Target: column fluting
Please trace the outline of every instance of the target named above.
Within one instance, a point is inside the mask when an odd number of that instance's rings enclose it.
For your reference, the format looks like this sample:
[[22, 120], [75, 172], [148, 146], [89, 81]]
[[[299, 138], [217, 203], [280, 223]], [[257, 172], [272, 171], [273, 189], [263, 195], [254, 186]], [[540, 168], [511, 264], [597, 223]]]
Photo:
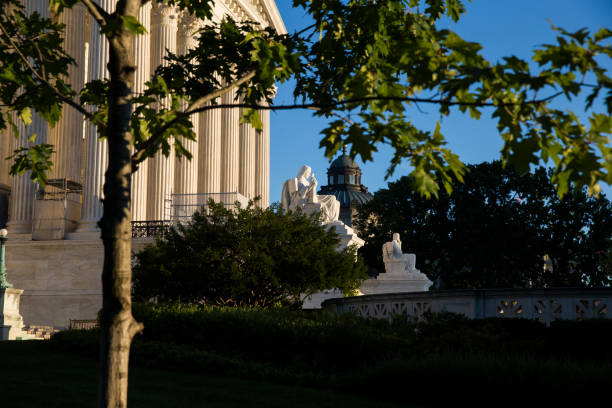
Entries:
[[[198, 153], [197, 136], [195, 141], [182, 139], [183, 146], [192, 154], [191, 161], [184, 157], [179, 158], [175, 158], [175, 174], [174, 185], [175, 193], [182, 194], [190, 194], [197, 193], [198, 189]], [[201, 22], [199, 19], [184, 12], [179, 20], [179, 24], [177, 42], [177, 54], [184, 55], [190, 50], [196, 48], [197, 44], [197, 36], [196, 32], [200, 26]], [[199, 114], [193, 114], [190, 118], [192, 122], [194, 132], [197, 134], [199, 127]], [[186, 109], [185, 104], [181, 108]]]
[[[239, 122], [240, 108], [223, 109], [221, 114], [222, 124], [221, 157], [221, 192], [237, 192], [239, 181], [239, 169], [240, 165], [239, 158]], [[222, 104], [231, 104], [237, 102], [234, 100], [236, 93], [235, 88], [222, 97]]]
[[261, 198], [258, 204], [263, 208], [267, 208], [269, 205], [269, 197], [270, 157], [270, 110], [261, 110], [259, 111], [263, 124], [263, 130], [260, 132], [256, 132], [255, 139], [255, 196], [260, 196]]
[[[150, 52], [150, 46], [151, 40], [150, 36], [151, 20], [151, 3], [146, 3], [140, 7], [138, 18], [139, 22], [145, 27], [147, 33], [135, 36], [133, 48], [135, 55], [135, 63], [136, 67], [134, 87], [133, 93], [138, 94], [144, 92], [145, 88], [145, 82], [149, 80], [151, 76], [150, 63], [151, 63]], [[138, 170], [132, 174], [131, 194], [132, 212], [132, 220], [137, 221], [142, 221], [147, 219], [147, 201], [148, 179], [148, 159], [139, 164]]]
[[[24, 234], [31, 234], [32, 230], [33, 206], [35, 189], [35, 185], [30, 178], [31, 171], [26, 171], [24, 174], [11, 177], [11, 192], [9, 206], [9, 216], [7, 224], [7, 228], [11, 233]], [[37, 134], [34, 144], [46, 143], [48, 135], [49, 125], [35, 112], [32, 113], [32, 122], [29, 126], [25, 126], [21, 121], [18, 125], [19, 137], [14, 141], [13, 148], [15, 149], [28, 146], [31, 144], [28, 140], [30, 135]], [[26, 13], [30, 14], [37, 11], [43, 17], [49, 17], [48, 6], [45, 2], [34, 0], [25, 0], [24, 3]]]
[[[48, 178], [66, 178], [81, 184], [81, 166], [83, 135], [82, 129], [83, 125], [83, 115], [71, 106], [64, 104], [62, 110], [62, 117], [55, 127], [50, 132], [49, 143], [54, 145], [53, 170]], [[86, 22], [87, 14], [86, 7], [79, 3], [70, 9], [66, 9], [58, 16], [58, 22], [65, 24], [64, 39], [64, 50], [75, 59], [76, 65], [69, 65], [67, 81], [77, 93], [74, 99], [78, 102], [78, 94], [84, 85], [85, 63]]]
[[[85, 167], [83, 185], [83, 199], [80, 224], [76, 233], [99, 233], [99, 228], [97, 224], [103, 214], [103, 207], [102, 202], [103, 194], [104, 174], [106, 170], [108, 161], [108, 152], [106, 139], [100, 141], [96, 126], [87, 123], [85, 133]], [[88, 81], [107, 79], [109, 75], [107, 69], [109, 53], [109, 45], [105, 36], [100, 33], [99, 27], [93, 25], [90, 29], [88, 55], [88, 68], [87, 77]], [[105, 10], [110, 12], [114, 10], [117, 0], [99, 0], [98, 4]]]
[[255, 157], [256, 131], [251, 124], [240, 124], [239, 159], [239, 192], [250, 200], [255, 197]]
[[221, 109], [211, 109], [203, 112], [199, 116], [198, 145], [198, 193], [216, 193], [221, 192], [221, 142], [222, 114]]
[[[174, 180], [174, 154], [173, 141], [170, 141], [171, 148], [169, 156], [165, 157], [160, 150], [153, 158], [149, 158], [147, 204], [147, 220], [161, 220], [166, 218], [166, 203], [171, 197]], [[153, 2], [151, 21], [151, 70], [154, 71], [158, 66], [165, 64], [164, 59], [168, 52], [176, 53], [177, 31], [177, 8], [161, 3]]]

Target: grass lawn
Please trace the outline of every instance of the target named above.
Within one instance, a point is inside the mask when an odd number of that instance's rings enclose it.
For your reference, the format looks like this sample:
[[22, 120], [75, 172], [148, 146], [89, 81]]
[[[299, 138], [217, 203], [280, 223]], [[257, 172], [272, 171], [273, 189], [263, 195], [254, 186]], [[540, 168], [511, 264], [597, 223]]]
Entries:
[[[325, 408], [350, 406], [354, 408], [378, 407], [382, 408], [407, 407], [406, 403], [399, 405], [325, 390], [222, 377], [216, 377], [135, 367], [130, 369], [129, 390], [129, 408], [142, 407], [152, 408], [159, 407], [289, 407], [293, 408], [310, 407]], [[0, 389], [2, 393], [1, 408], [28, 407], [95, 407], [97, 392], [97, 362], [77, 355], [71, 355], [55, 351], [44, 341], [14, 341], [0, 343]]]

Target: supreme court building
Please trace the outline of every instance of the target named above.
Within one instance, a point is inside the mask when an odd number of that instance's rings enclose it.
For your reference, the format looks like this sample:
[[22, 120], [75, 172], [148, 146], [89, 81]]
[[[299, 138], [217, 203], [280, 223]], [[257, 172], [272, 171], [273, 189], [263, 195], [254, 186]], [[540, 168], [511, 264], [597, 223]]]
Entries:
[[[53, 169], [48, 175], [49, 183], [44, 189], [36, 187], [27, 174], [13, 177], [8, 175], [10, 164], [5, 160], [0, 161], [0, 222], [8, 228], [7, 259], [8, 280], [17, 288], [23, 289], [21, 312], [26, 323], [66, 327], [71, 320], [95, 319], [101, 304], [101, 278], [103, 250], [97, 223], [102, 215], [102, 188], [107, 162], [107, 141], [99, 139], [95, 127], [86, 122], [76, 110], [65, 105], [61, 121], [52, 129], [34, 113], [32, 125], [21, 128], [19, 139], [6, 131], [0, 137], [0, 153], [4, 159], [14, 150], [27, 144], [29, 135], [37, 133], [37, 143], [54, 144]], [[135, 237], [150, 235], [146, 231], [170, 220], [187, 216], [210, 198], [229, 204], [237, 200], [244, 203], [257, 196], [261, 197], [260, 205], [266, 207], [269, 203], [270, 144], [270, 111], [261, 111], [264, 130], [258, 133], [249, 125], [239, 125], [240, 108], [215, 109], [194, 115], [192, 119], [198, 140], [183, 142], [193, 156], [191, 160], [177, 159], [172, 151], [168, 158], [159, 153], [143, 162], [132, 178], [132, 218]], [[141, 92], [157, 66], [161, 65], [168, 51], [180, 55], [196, 45], [194, 34], [203, 21], [181, 12], [175, 7], [153, 1], [142, 6], [138, 19], [148, 32], [135, 38], [136, 79], [134, 92]], [[79, 3], [57, 17], [65, 26], [65, 48], [78, 64], [69, 68], [69, 81], [74, 90], [80, 90], [87, 81], [107, 78], [108, 44], [83, 5]], [[286, 31], [274, 0], [215, 0], [213, 15], [217, 21], [228, 15], [237, 21], [253, 21], [282, 33]], [[26, 10], [48, 16], [48, 0], [23, 0]], [[95, 0], [103, 8], [113, 11], [117, 0]], [[133, 250], [141, 249], [152, 238], [134, 238]], [[223, 96], [221, 103], [234, 103], [234, 92]]]

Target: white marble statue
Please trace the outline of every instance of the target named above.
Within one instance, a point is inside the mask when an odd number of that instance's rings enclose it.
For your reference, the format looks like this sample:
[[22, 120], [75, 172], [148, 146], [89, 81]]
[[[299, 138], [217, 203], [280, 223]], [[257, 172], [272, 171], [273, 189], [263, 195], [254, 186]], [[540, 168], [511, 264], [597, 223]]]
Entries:
[[338, 220], [340, 208], [340, 204], [334, 195], [317, 195], [316, 192], [318, 186], [318, 182], [311, 170], [310, 166], [304, 165], [300, 169], [296, 177], [285, 181], [283, 185], [281, 201], [285, 210], [290, 210], [295, 211], [298, 207], [308, 214], [315, 212], [321, 212], [321, 223], [327, 224]]
[[369, 279], [363, 282], [360, 289], [363, 294], [401, 293], [402, 292], [420, 292], [427, 291], [432, 284], [426, 275], [422, 273], [415, 267], [416, 255], [403, 253], [400, 237], [398, 233], [394, 233], [392, 241], [384, 243], [382, 249], [385, 268], [385, 272], [380, 274], [374, 279]]
[[415, 254], [403, 254], [400, 237], [399, 233], [394, 233], [392, 241], [383, 244], [383, 261], [387, 270], [393, 269], [386, 265], [404, 264], [405, 265], [402, 270], [410, 271], [415, 269], [415, 264], [416, 258]]

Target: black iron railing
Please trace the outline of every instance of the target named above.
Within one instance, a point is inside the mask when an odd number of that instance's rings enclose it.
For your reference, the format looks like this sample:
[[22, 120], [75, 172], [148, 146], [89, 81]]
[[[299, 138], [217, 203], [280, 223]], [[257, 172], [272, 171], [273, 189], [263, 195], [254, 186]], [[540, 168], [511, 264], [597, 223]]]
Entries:
[[69, 329], [74, 330], [90, 330], [98, 327], [98, 321], [96, 320], [76, 320], [70, 319], [69, 328]]
[[153, 220], [151, 221], [132, 221], [132, 238], [160, 237], [161, 237], [168, 231], [172, 224], [170, 221], [158, 220]]

